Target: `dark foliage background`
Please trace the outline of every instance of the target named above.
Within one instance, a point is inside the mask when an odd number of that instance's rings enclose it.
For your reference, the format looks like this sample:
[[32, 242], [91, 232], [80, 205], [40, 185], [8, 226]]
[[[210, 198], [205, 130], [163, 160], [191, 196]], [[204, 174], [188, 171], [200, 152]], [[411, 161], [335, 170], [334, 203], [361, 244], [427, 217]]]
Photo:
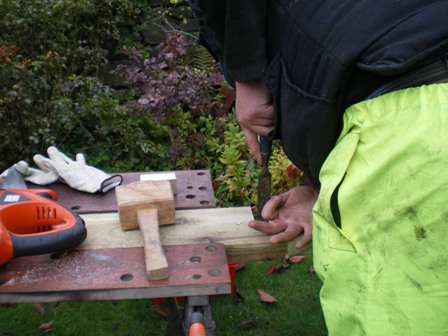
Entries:
[[[32, 157], [35, 153], [45, 154], [49, 145], [54, 145], [71, 157], [80, 152], [84, 153], [89, 164], [109, 172], [178, 170], [185, 169], [211, 169], [218, 205], [253, 205], [256, 201], [257, 175], [256, 164], [246, 145], [233, 111], [234, 91], [225, 83], [217, 65], [206, 50], [197, 45], [195, 35], [178, 29], [171, 24], [165, 24], [161, 43], [153, 45], [144, 42], [142, 30], [149, 18], [166, 18], [176, 16], [181, 25], [187, 27], [188, 21], [183, 17], [186, 6], [180, 7], [180, 1], [169, 1], [167, 7], [152, 8], [144, 0], [90, 0], [70, 1], [66, 0], [0, 1], [3, 17], [0, 24], [0, 135], [3, 140], [0, 144], [0, 167], [2, 171], [23, 158], [33, 164]], [[293, 168], [277, 146], [271, 159], [275, 192], [288, 188], [300, 178], [299, 172]], [[113, 85], [104, 80], [104, 69], [113, 69], [108, 74], [116, 77]]]

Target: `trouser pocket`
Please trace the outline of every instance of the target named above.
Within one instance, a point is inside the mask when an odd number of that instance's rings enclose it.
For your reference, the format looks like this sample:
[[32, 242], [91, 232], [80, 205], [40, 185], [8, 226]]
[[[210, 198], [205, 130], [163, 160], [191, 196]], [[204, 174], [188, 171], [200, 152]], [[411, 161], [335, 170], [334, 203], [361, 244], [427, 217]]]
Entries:
[[349, 133], [342, 137], [328, 157], [323, 166], [320, 174], [321, 188], [317, 202], [313, 210], [313, 242], [315, 246], [315, 250], [325, 250], [329, 248], [355, 252], [357, 251], [354, 245], [341, 229], [337, 223], [339, 219], [337, 199], [337, 191], [339, 186], [342, 182], [357, 146], [359, 139], [359, 134], [355, 133]]

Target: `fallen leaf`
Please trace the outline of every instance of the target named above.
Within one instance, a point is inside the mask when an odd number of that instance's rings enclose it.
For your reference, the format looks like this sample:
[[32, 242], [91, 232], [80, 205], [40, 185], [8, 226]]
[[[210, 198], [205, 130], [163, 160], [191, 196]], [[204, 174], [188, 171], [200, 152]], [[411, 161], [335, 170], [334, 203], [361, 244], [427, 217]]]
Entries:
[[315, 270], [313, 265], [311, 265], [309, 269], [309, 272], [313, 274], [315, 273]]
[[239, 292], [239, 288], [235, 288], [233, 295], [233, 303], [236, 304], [242, 303], [244, 300], [244, 299], [240, 291]]
[[47, 333], [52, 331], [53, 329], [53, 323], [51, 320], [50, 322], [41, 324], [39, 327], [39, 330], [42, 332]]
[[270, 303], [274, 303], [276, 302], [276, 298], [271, 295], [267, 293], [262, 290], [258, 289], [257, 292], [259, 298], [261, 302]]
[[268, 270], [268, 274], [270, 274], [274, 273], [276, 269], [276, 265], [271, 265]]
[[264, 327], [267, 328], [272, 328], [273, 327], [273, 323], [269, 322], [265, 322]]
[[293, 256], [289, 258], [289, 262], [293, 264], [297, 263], [301, 263], [305, 258], [305, 256], [301, 255], [295, 255], [297, 256]]
[[43, 316], [45, 313], [45, 309], [38, 303], [34, 303], [33, 306], [34, 310], [40, 315]]
[[283, 263], [285, 264], [275, 265], [271, 265], [268, 270], [268, 274], [276, 273], [280, 273], [289, 268], [290, 267], [290, 263]]
[[238, 264], [237, 265], [235, 271], [238, 271], [244, 268], [245, 267], [245, 263], [241, 261], [240, 261], [236, 263]]
[[150, 310], [155, 312], [161, 316], [162, 317], [166, 319], [168, 319], [168, 314], [163, 310], [159, 308], [149, 308]]
[[239, 329], [248, 328], [255, 324], [259, 319], [258, 317], [254, 317], [246, 320], [240, 323], [238, 326]]
[[287, 262], [283, 264], [278, 266], [277, 268], [277, 272], [281, 272], [289, 268], [291, 264], [288, 262]]
[[1, 306], [11, 306], [11, 307], [16, 305], [16, 303], [12, 302], [7, 302], [3, 303], [0, 303]]

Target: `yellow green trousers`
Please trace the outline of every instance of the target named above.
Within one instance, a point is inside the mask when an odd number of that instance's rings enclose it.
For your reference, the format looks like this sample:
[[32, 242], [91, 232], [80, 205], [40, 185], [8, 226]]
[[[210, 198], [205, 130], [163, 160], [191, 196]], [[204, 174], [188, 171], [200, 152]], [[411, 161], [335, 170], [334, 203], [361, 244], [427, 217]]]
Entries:
[[315, 270], [324, 283], [320, 295], [322, 307], [329, 334], [337, 336], [356, 335], [382, 336], [395, 335], [415, 336], [448, 335], [448, 84], [435, 84], [393, 92], [354, 105], [345, 111], [342, 131], [336, 146], [325, 162], [320, 174], [321, 190], [313, 211], [313, 245]]

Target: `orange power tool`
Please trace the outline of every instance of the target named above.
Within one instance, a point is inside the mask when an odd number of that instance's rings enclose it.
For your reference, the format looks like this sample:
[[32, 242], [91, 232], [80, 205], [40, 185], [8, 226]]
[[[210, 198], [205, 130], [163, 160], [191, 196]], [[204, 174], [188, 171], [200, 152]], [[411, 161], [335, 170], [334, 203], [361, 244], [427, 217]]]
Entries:
[[[0, 189], [0, 266], [14, 258], [33, 255], [61, 252], [75, 247], [82, 243], [87, 237], [87, 232], [84, 221], [79, 215], [56, 203], [57, 197], [55, 191], [44, 189], [27, 189], [22, 175], [13, 168], [10, 168], [3, 184], [4, 189]], [[15, 184], [19, 185], [18, 189], [10, 187]]]

